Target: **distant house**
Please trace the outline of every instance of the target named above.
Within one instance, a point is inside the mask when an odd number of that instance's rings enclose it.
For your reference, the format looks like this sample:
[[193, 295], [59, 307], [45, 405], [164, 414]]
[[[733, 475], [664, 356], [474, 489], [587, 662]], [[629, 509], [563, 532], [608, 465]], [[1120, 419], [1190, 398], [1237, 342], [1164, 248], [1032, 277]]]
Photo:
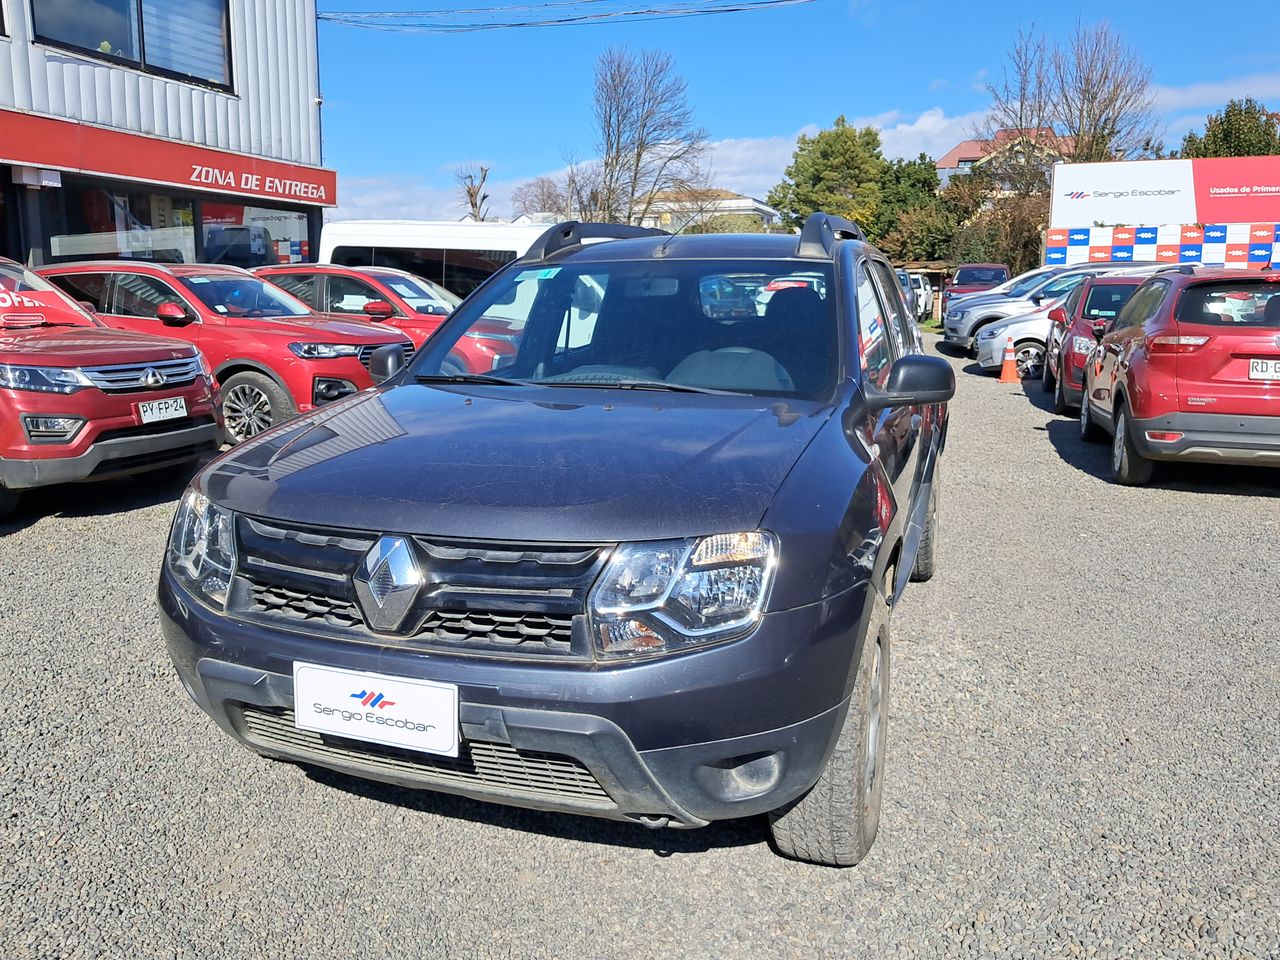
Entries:
[[647, 212], [634, 218], [635, 225], [660, 228], [675, 233], [720, 216], [748, 216], [758, 220], [765, 228], [777, 225], [781, 222], [780, 212], [758, 199], [721, 189], [711, 188], [659, 192], [655, 194]]
[[1051, 127], [1037, 128], [1007, 128], [998, 130], [992, 139], [970, 139], [962, 141], [935, 162], [941, 188], [946, 186], [952, 176], [973, 172], [1012, 152], [1031, 153], [1041, 158], [1047, 167], [1070, 156], [1074, 145], [1071, 138], [1059, 136]]

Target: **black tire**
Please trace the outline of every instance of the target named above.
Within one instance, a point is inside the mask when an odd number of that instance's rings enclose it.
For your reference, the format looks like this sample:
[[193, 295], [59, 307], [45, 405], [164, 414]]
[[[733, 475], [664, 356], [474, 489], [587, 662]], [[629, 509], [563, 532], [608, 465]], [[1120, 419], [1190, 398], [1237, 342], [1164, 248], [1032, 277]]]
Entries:
[[936, 546], [938, 522], [938, 508], [940, 492], [940, 478], [939, 465], [935, 463], [933, 481], [931, 486], [925, 524], [910, 577], [911, 582], [926, 582], [934, 576], [936, 565]]
[[1041, 384], [1042, 390], [1046, 393], [1053, 393], [1057, 382], [1057, 378], [1051, 364], [1050, 359], [1051, 352], [1049, 344], [1046, 344], [1044, 360], [1042, 364], [1041, 377]]
[[1102, 442], [1103, 432], [1093, 420], [1088, 397], [1088, 384], [1086, 379], [1083, 386], [1084, 392], [1078, 417], [1080, 439], [1085, 442], [1094, 443]]
[[1133, 444], [1129, 426], [1132, 418], [1126, 402], [1122, 401], [1116, 412], [1112, 449], [1112, 478], [1114, 482], [1124, 485], [1140, 486], [1149, 482], [1154, 472], [1154, 463], [1141, 455]]
[[[843, 725], [831, 754], [816, 784], [804, 796], [769, 815], [773, 842], [778, 852], [790, 858], [821, 865], [845, 867], [857, 865], [870, 851], [878, 829], [884, 778], [884, 761], [887, 729], [890, 653], [888, 607], [881, 593], [875, 593], [882, 615], [873, 616], [859, 660], [856, 680]], [[874, 756], [867, 748], [874, 741]]]
[[1054, 390], [1053, 411], [1056, 415], [1065, 415], [1070, 411], [1071, 407], [1066, 398], [1065, 391], [1065, 386], [1060, 375], [1055, 378]]
[[[1014, 345], [1015, 360], [1018, 364], [1020, 378], [1024, 380], [1029, 379], [1039, 379], [1042, 375], [1043, 368], [1047, 354], [1045, 347], [1037, 341], [1031, 340], [1025, 340]], [[1030, 359], [1039, 353], [1038, 370], [1034, 368]]]
[[12, 514], [16, 508], [21, 494], [17, 491], [11, 490], [0, 484], [0, 521], [2, 521]]
[[229, 444], [236, 445], [272, 426], [294, 416], [297, 411], [293, 400], [283, 388], [268, 376], [252, 371], [244, 371], [229, 377], [221, 386], [221, 395], [226, 428], [226, 439]]

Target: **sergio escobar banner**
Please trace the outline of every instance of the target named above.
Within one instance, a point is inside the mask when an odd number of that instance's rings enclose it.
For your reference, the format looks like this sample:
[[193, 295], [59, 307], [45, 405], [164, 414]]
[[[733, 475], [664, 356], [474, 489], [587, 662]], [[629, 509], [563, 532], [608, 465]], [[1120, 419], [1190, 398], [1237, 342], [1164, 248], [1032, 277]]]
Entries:
[[1050, 222], [1051, 229], [1125, 225], [1269, 223], [1280, 222], [1280, 156], [1181, 160], [1126, 161], [1090, 164], [1057, 164], [1054, 169]]

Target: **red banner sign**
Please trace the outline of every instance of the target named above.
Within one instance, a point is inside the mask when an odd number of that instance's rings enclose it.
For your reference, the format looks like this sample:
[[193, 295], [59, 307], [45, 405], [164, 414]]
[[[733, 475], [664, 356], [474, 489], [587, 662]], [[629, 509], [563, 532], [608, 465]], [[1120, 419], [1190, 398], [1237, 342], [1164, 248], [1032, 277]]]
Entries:
[[334, 171], [261, 158], [69, 121], [0, 109], [0, 162], [213, 192], [319, 206], [336, 205], [336, 175]]

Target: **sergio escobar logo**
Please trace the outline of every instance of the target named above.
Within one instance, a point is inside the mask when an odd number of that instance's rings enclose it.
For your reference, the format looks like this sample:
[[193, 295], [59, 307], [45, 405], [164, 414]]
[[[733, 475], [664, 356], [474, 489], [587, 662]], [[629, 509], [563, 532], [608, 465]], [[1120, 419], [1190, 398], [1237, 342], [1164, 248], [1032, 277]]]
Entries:
[[[1144, 190], [1136, 189], [1112, 191], [1095, 191], [1092, 196], [1100, 198], [1106, 198], [1121, 199], [1131, 197], [1161, 197], [1174, 196], [1183, 192], [1180, 188], [1164, 189]], [[1076, 196], [1071, 193], [1067, 196]], [[1087, 193], [1081, 196], [1089, 196]]]
[[[434, 724], [424, 724], [411, 720], [386, 716], [370, 710], [362, 712], [358, 710], [349, 710], [331, 707], [315, 702], [312, 709], [315, 714], [328, 717], [339, 717], [346, 722], [358, 722], [420, 733], [426, 733], [436, 729]], [[360, 699], [363, 706], [375, 706], [380, 709], [394, 705], [395, 701], [386, 700], [382, 694], [365, 691], [349, 695], [355, 699]]]

